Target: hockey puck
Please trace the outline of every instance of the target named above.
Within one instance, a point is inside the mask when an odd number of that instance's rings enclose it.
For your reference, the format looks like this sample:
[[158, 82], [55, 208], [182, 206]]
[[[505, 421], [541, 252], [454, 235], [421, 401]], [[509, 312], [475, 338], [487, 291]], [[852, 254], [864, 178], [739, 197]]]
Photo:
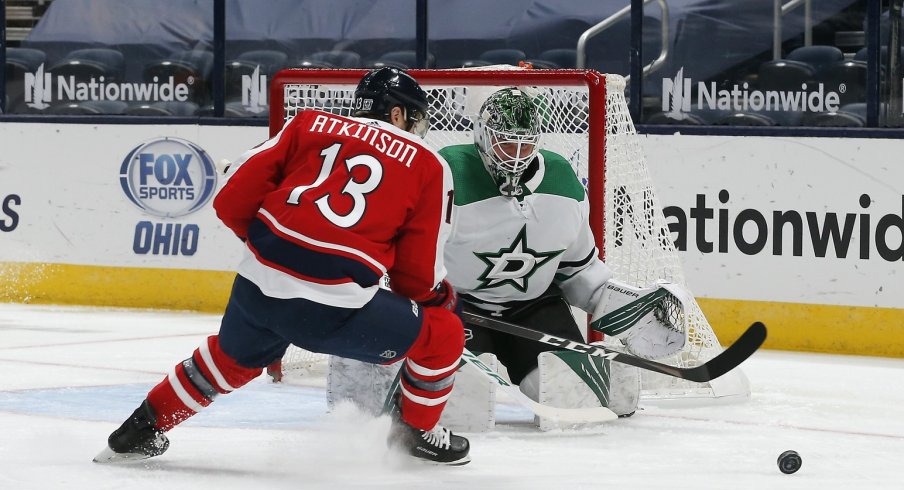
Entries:
[[797, 472], [800, 468], [802, 464], [802, 459], [796, 451], [792, 450], [784, 451], [779, 457], [777, 462], [781, 473], [790, 474]]

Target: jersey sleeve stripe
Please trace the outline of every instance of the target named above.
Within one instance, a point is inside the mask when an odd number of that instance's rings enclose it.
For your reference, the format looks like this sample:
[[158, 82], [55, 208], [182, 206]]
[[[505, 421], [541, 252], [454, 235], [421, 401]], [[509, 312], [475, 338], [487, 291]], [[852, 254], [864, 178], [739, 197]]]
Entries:
[[352, 281], [363, 287], [368, 287], [378, 283], [383, 274], [356, 257], [352, 258], [334, 253], [326, 253], [306, 247], [304, 243], [287, 240], [273, 231], [261, 219], [255, 219], [248, 228], [248, 244], [260, 260], [265, 264], [304, 279], [325, 284], [333, 284]]
[[369, 264], [378, 271], [380, 276], [387, 272], [387, 268], [378, 261], [361, 251], [350, 247], [318, 240], [308, 237], [281, 224], [265, 209], [260, 209], [259, 214], [268, 224], [273, 231], [280, 233], [297, 241], [317, 247], [347, 254], [357, 257]]
[[577, 261], [561, 261], [558, 267], [559, 269], [572, 268], [578, 268], [583, 267], [590, 263], [597, 255], [597, 251], [595, 247], [586, 257]]
[[286, 273], [263, 264], [256, 258], [250, 248], [245, 247], [243, 258], [238, 268], [238, 273], [256, 285], [266, 295], [273, 298], [286, 299], [303, 298], [307, 300], [331, 306], [343, 308], [361, 308], [371, 300], [379, 289], [378, 285], [363, 287], [353, 282], [348, 282], [340, 284], [324, 284], [306, 280]]
[[262, 257], [257, 249], [251, 245], [247, 245], [250, 251], [261, 264], [270, 268], [304, 281], [325, 285], [331, 285], [355, 283], [352, 279], [347, 277], [331, 278], [322, 278], [306, 275], [290, 268], [268, 260]]

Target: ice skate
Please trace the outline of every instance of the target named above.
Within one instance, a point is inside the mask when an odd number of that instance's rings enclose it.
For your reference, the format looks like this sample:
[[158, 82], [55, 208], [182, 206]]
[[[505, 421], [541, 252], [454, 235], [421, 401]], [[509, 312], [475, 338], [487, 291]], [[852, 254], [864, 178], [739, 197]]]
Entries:
[[169, 440], [162, 432], [154, 428], [156, 421], [156, 415], [146, 399], [122, 425], [111, 434], [108, 439], [108, 446], [92, 460], [97, 463], [110, 464], [123, 463], [142, 460], [163, 454], [169, 446]]
[[400, 447], [414, 457], [434, 464], [447, 465], [463, 465], [470, 462], [469, 451], [469, 443], [467, 439], [461, 436], [454, 435], [451, 431], [439, 425], [435, 426], [432, 430], [421, 430], [410, 426], [398, 417], [394, 415], [389, 437], [389, 447]]

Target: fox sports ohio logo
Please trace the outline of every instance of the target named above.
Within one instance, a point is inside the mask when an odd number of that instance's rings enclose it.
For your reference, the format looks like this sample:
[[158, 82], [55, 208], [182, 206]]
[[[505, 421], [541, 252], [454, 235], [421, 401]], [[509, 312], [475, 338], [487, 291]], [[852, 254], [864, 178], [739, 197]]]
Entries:
[[158, 217], [173, 218], [190, 214], [203, 207], [213, 196], [217, 183], [217, 177], [215, 167], [209, 155], [197, 145], [179, 138], [166, 137], [152, 140], [141, 144], [132, 150], [122, 162], [120, 173], [120, 183], [127, 197], [144, 212]]

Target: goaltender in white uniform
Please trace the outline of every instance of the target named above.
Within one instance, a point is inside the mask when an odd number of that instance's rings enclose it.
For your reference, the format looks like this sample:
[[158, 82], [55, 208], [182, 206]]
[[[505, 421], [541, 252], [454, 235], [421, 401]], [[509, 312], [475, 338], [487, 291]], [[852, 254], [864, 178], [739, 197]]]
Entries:
[[[439, 151], [451, 166], [454, 180], [455, 223], [444, 253], [449, 282], [454, 286], [466, 311], [487, 315], [567, 339], [584, 341], [583, 332], [572, 312], [572, 306], [591, 314], [591, 328], [620, 340], [627, 352], [653, 360], [671, 355], [683, 348], [687, 335], [674, 324], [683, 307], [684, 290], [673, 284], [627, 285], [613, 279], [611, 270], [599, 259], [589, 222], [588, 196], [569, 163], [562, 156], [540, 148], [540, 118], [534, 98], [518, 88], [505, 88], [490, 95], [481, 107], [473, 127], [474, 144], [449, 146]], [[633, 414], [639, 400], [640, 376], [637, 368], [571, 351], [558, 351], [551, 346], [465, 323], [467, 349], [481, 355], [485, 363], [502, 371], [523, 393], [541, 404], [564, 408], [607, 407], [621, 417]], [[374, 412], [381, 407], [397, 370], [331, 357], [328, 383], [330, 405], [347, 398]], [[489, 430], [494, 424], [495, 387], [483, 376], [461, 368], [442, 423], [459, 430], [472, 431]], [[541, 429], [560, 427], [555, 421], [537, 417]]]

